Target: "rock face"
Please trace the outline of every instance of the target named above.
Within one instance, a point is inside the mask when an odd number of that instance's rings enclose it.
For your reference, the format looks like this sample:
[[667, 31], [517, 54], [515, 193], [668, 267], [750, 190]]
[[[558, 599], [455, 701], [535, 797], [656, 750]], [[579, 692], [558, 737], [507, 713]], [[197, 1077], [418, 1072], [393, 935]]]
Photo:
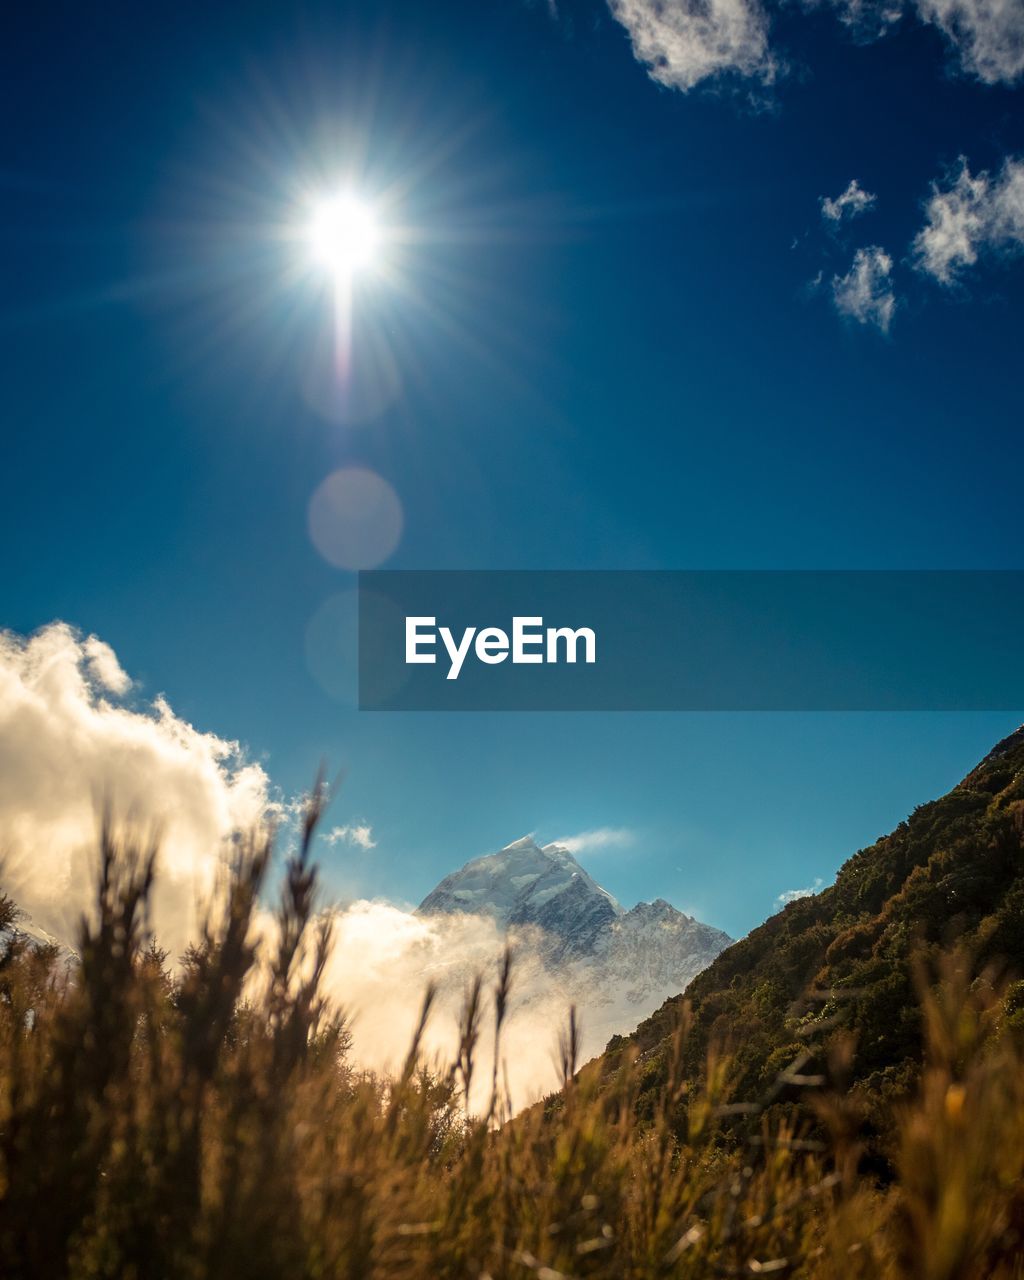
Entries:
[[441, 881], [419, 906], [418, 914], [435, 916], [465, 913], [486, 916], [518, 938], [520, 948], [528, 948], [540, 964], [546, 991], [533, 990], [530, 998], [553, 995], [580, 1009], [586, 1053], [598, 1052], [610, 1036], [631, 1029], [670, 996], [679, 993], [733, 941], [727, 934], [691, 918], [661, 898], [626, 910], [581, 867], [570, 851], [557, 845], [540, 846], [526, 836], [497, 852], [473, 860]]

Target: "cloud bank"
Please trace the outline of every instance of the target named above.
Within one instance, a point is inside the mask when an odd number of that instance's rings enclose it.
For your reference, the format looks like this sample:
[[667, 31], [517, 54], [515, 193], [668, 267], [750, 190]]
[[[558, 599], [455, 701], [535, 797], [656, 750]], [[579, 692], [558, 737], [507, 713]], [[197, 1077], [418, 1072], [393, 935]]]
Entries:
[[[379, 1071], [400, 1067], [407, 1054], [428, 981], [440, 988], [423, 1043], [427, 1061], [449, 1064], [457, 1049], [457, 1025], [465, 988], [477, 972], [485, 976], [486, 1016], [478, 1049], [478, 1074], [471, 1101], [477, 1110], [487, 1106], [493, 1063], [493, 1007], [490, 997], [506, 938], [492, 918], [467, 914], [422, 917], [387, 903], [362, 900], [350, 905], [336, 917], [333, 948], [325, 974], [325, 988], [351, 1019], [354, 1059], [365, 1067]], [[499, 1067], [507, 1080], [516, 1110], [555, 1090], [558, 1082], [554, 1063], [559, 1029], [565, 1024], [571, 997], [557, 986], [534, 953], [529, 934], [513, 935], [514, 960], [510, 1008]], [[585, 1051], [591, 1056], [603, 1049], [607, 1035], [591, 1036], [584, 1016]]]
[[164, 945], [177, 952], [194, 933], [198, 901], [210, 895], [221, 865], [221, 852], [233, 831], [251, 826], [269, 811], [269, 781], [261, 766], [247, 762], [239, 744], [198, 730], [177, 716], [162, 697], [136, 708], [120, 703], [132, 686], [111, 648], [94, 636], [84, 637], [64, 623], [52, 623], [28, 639], [0, 631], [0, 856], [3, 866], [3, 887], [42, 928], [70, 940], [81, 912], [92, 902], [98, 805], [108, 801], [114, 814], [144, 829], [157, 828], [164, 833], [154, 923]]

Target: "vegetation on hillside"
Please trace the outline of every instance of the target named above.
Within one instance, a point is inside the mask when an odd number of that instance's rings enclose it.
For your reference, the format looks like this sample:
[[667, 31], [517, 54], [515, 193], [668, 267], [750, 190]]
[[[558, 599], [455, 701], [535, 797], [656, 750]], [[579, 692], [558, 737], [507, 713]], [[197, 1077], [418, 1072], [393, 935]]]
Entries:
[[[345, 1018], [323, 998], [320, 979], [331, 932], [317, 905], [309, 850], [319, 806], [313, 799], [302, 847], [286, 868], [273, 930], [254, 928], [271, 852], [270, 836], [257, 834], [240, 853], [222, 903], [198, 943], [173, 970], [144, 928], [157, 869], [155, 850], [103, 833], [95, 913], [81, 927], [76, 965], [14, 934], [0, 960], [0, 1273], [15, 1280], [305, 1278], [444, 1280], [689, 1277], [760, 1275], [947, 1280], [1020, 1277], [1024, 1220], [1024, 1057], [1013, 989], [956, 954], [919, 963], [912, 1021], [925, 1066], [903, 1103], [884, 1106], [892, 1133], [892, 1175], [880, 1180], [863, 1160], [863, 1099], [842, 1086], [851, 1069], [852, 1040], [835, 1028], [793, 1038], [796, 1055], [757, 1067], [758, 1095], [746, 1046], [719, 1044], [702, 1021], [710, 990], [662, 1012], [675, 1023], [653, 1056], [622, 1046], [614, 1066], [576, 1072], [576, 1027], [571, 1016], [561, 1042], [563, 1085], [557, 1104], [510, 1120], [499, 1075], [492, 1079], [489, 1113], [470, 1117], [464, 1108], [483, 1035], [498, 1040], [515, 990], [514, 966], [503, 956], [492, 979], [470, 985], [451, 1066], [424, 1063], [415, 1038], [403, 1070], [390, 1080], [361, 1073], [349, 1060]], [[973, 833], [983, 819], [978, 794], [999, 814], [1014, 802], [973, 787], [947, 811]], [[1006, 850], [984, 856], [974, 875], [1001, 886]], [[773, 1105], [781, 1088], [805, 1094], [808, 1122]], [[884, 909], [884, 878], [866, 868], [858, 883]], [[910, 860], [922, 837], [917, 817], [913, 836], [893, 837]], [[806, 1044], [820, 1041], [823, 1070], [808, 1070]], [[747, 1128], [741, 1140], [725, 1130], [739, 1115]], [[0, 924], [12, 924], [15, 908], [2, 901]]]
[[[713, 1042], [730, 1046], [737, 1087], [745, 1096], [762, 1096], [771, 1089], [781, 1111], [800, 1091], [775, 1085], [786, 1064], [799, 1058], [803, 1074], [824, 1071], [832, 1054], [851, 1041], [848, 1076], [874, 1134], [873, 1149], [885, 1157], [896, 1153], [887, 1133], [890, 1105], [914, 1086], [924, 1055], [924, 1015], [916, 993], [915, 967], [956, 945], [972, 955], [979, 968], [994, 968], [1009, 982], [1008, 1020], [1024, 1023], [1024, 981], [1024, 940], [1024, 727], [1002, 742], [950, 794], [920, 807], [892, 833], [847, 860], [830, 889], [793, 902], [718, 957], [686, 990], [693, 1023], [684, 1054], [684, 1074], [698, 1080]], [[681, 998], [667, 1003], [628, 1038], [614, 1039], [605, 1069], [611, 1071], [625, 1051], [642, 1051], [648, 1111], [653, 1111], [666, 1074]]]

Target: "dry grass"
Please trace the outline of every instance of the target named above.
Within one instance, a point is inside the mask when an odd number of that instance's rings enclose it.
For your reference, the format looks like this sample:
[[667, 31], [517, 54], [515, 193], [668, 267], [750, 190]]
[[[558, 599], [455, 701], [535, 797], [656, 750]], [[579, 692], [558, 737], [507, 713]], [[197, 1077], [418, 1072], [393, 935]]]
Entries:
[[222, 909], [173, 976], [144, 929], [156, 851], [103, 834], [95, 920], [81, 926], [80, 965], [67, 970], [56, 955], [15, 941], [0, 964], [0, 1273], [11, 1278], [316, 1277], [502, 1280], [780, 1275], [961, 1280], [1024, 1276], [1024, 1061], [1014, 1035], [1006, 1031], [1002, 993], [955, 958], [921, 983], [928, 1053], [916, 1094], [892, 1112], [894, 1170], [883, 1182], [863, 1172], [856, 1105], [829, 1081], [841, 1079], [850, 1044], [834, 1040], [827, 1080], [791, 1062], [778, 1085], [807, 1095], [805, 1108], [782, 1110], [774, 1093], [754, 1103], [731, 1098], [729, 1055], [713, 1053], [699, 1087], [683, 1078], [684, 1015], [657, 1099], [641, 1124], [635, 1104], [648, 1063], [623, 1054], [613, 1074], [577, 1069], [574, 1019], [560, 1038], [564, 1088], [549, 1104], [509, 1121], [499, 1073], [494, 1072], [489, 1115], [470, 1118], [464, 1111], [482, 1035], [500, 1039], [515, 980], [508, 958], [467, 992], [456, 1058], [449, 1071], [431, 1073], [420, 1060], [418, 1036], [401, 1073], [391, 1080], [369, 1077], [350, 1066], [345, 1021], [320, 995], [320, 973], [331, 938], [317, 910], [309, 848], [320, 805], [313, 799], [302, 848], [286, 870], [263, 982], [254, 985], [253, 918], [270, 859], [270, 836], [255, 834], [238, 859]]

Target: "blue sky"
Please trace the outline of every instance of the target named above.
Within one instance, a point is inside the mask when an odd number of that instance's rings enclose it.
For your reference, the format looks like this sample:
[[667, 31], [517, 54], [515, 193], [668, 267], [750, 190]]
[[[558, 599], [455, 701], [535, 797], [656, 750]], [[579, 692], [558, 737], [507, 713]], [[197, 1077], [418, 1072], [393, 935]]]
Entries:
[[[144, 699], [160, 692], [195, 725], [243, 742], [287, 795], [307, 784], [321, 759], [347, 770], [337, 821], [370, 824], [377, 845], [324, 851], [333, 888], [415, 901], [456, 864], [534, 829], [543, 840], [602, 828], [631, 835], [580, 853], [592, 873], [625, 902], [662, 895], [735, 934], [758, 923], [781, 892], [829, 879], [842, 859], [956, 781], [1021, 716], [362, 715], [329, 694], [309, 670], [310, 622], [354, 580], [319, 556], [307, 531], [310, 496], [337, 467], [371, 468], [394, 488], [405, 519], [391, 568], [1020, 568], [1020, 363], [1024, 189], [1019, 8], [993, 27], [971, 1], [921, 0], [875, 40], [840, 5], [770, 12], [743, 0], [717, 0], [710, 25], [659, 22], [649, 1], [555, 5], [495, 4], [393, 4], [45, 7], [18, 15], [4, 43], [0, 334], [4, 352], [1, 625], [25, 634], [58, 617], [110, 643]], [[285, 236], [306, 194], [350, 171], [398, 228], [388, 278], [360, 280], [353, 308], [360, 422], [326, 411], [316, 361], [332, 316], [322, 283], [296, 269], [300, 248]]]

